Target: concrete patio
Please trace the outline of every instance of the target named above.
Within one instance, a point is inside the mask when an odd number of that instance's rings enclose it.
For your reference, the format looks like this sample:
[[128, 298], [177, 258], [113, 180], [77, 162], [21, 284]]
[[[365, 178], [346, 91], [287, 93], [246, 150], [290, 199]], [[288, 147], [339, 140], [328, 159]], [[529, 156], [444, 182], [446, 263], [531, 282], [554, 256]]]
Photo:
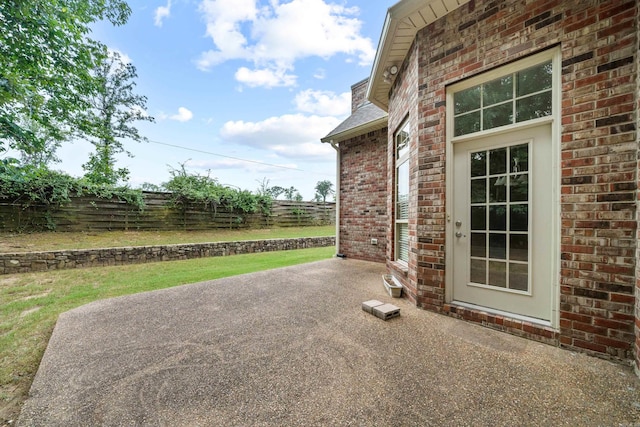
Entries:
[[[61, 315], [17, 424], [22, 426], [119, 425], [189, 426], [355, 425], [430, 426], [507, 426], [522, 425], [585, 426], [640, 425], [640, 382], [631, 368], [530, 341], [418, 309], [402, 299], [391, 299], [382, 286], [383, 265], [351, 260], [335, 259], [96, 302]], [[401, 316], [384, 321], [361, 310], [361, 302], [374, 299], [401, 307]]]

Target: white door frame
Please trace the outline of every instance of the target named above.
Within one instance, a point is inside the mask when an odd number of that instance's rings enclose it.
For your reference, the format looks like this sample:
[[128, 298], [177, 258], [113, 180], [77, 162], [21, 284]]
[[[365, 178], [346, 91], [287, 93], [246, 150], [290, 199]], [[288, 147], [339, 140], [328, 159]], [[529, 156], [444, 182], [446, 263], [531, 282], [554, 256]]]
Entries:
[[[561, 50], [557, 47], [526, 58], [453, 85], [447, 88], [446, 100], [447, 110], [446, 114], [445, 177], [453, 177], [454, 169], [453, 155], [455, 143], [536, 126], [550, 122], [551, 128], [552, 157], [550, 162], [553, 186], [553, 206], [551, 216], [554, 220], [552, 224], [553, 241], [552, 245], [553, 257], [550, 277], [554, 278], [551, 290], [551, 321], [547, 322], [538, 319], [481, 307], [474, 307], [467, 304], [458, 304], [488, 312], [559, 329], [560, 275], [560, 239], [561, 229], [560, 206], [560, 190], [561, 166], [560, 162], [561, 120]], [[453, 118], [453, 93], [478, 84], [551, 59], [553, 63], [553, 89], [552, 94], [553, 112], [551, 116], [453, 138], [454, 123]], [[445, 284], [445, 302], [456, 305], [454, 297], [453, 274], [454, 263], [453, 247], [455, 228], [453, 222], [453, 182], [446, 178], [446, 193]]]

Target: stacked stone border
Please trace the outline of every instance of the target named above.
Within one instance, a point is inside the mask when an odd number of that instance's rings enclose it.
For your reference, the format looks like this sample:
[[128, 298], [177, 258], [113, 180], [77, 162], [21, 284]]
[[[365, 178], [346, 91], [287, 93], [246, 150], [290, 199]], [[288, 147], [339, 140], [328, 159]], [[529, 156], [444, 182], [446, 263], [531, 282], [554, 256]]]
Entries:
[[79, 268], [112, 266], [193, 259], [198, 258], [215, 257], [244, 254], [334, 246], [336, 237], [308, 237], [305, 238], [253, 240], [248, 241], [161, 245], [154, 246], [120, 247], [94, 249], [64, 250], [0, 254], [0, 274], [26, 273]]

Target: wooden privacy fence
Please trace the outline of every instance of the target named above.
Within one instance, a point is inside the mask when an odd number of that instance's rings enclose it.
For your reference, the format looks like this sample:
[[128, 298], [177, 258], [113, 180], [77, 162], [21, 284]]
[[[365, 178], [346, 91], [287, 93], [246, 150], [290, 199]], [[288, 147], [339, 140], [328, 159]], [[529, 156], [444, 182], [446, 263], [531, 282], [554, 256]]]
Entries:
[[280, 201], [273, 201], [270, 215], [259, 213], [248, 214], [219, 207], [206, 207], [201, 204], [191, 204], [178, 208], [173, 205], [169, 193], [143, 192], [145, 206], [143, 210], [116, 199], [102, 199], [95, 197], [73, 197], [70, 203], [62, 207], [50, 209], [44, 206], [32, 206], [25, 209], [19, 204], [6, 199], [0, 199], [0, 231], [30, 231], [48, 229], [59, 231], [111, 230], [198, 230], [224, 228], [254, 228], [323, 225], [335, 223], [335, 203]]

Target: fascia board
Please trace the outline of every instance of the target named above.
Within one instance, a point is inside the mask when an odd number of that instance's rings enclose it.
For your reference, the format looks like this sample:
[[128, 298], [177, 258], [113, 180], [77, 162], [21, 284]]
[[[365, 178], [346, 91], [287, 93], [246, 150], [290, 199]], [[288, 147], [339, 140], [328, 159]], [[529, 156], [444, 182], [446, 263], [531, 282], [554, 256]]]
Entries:
[[[396, 32], [400, 23], [405, 19], [414, 13], [426, 7], [431, 7], [440, 0], [402, 0], [397, 3], [388, 9], [385, 19], [368, 86], [367, 91], [367, 99], [374, 104], [385, 111], [388, 111], [388, 94], [391, 87], [391, 83], [385, 83], [383, 75], [385, 67], [389, 65], [386, 61], [395, 42]], [[456, 0], [453, 9], [449, 8], [439, 19], [468, 2], [470, 0]], [[418, 31], [425, 27], [416, 27], [412, 30], [414, 39]], [[399, 67], [402, 64], [394, 64]], [[406, 37], [407, 33], [402, 35]]]
[[387, 126], [388, 120], [388, 116], [386, 116], [364, 124], [341, 133], [332, 135], [329, 137], [325, 137], [321, 139], [321, 142], [326, 143], [338, 143], [359, 135], [375, 130], [381, 129]]

